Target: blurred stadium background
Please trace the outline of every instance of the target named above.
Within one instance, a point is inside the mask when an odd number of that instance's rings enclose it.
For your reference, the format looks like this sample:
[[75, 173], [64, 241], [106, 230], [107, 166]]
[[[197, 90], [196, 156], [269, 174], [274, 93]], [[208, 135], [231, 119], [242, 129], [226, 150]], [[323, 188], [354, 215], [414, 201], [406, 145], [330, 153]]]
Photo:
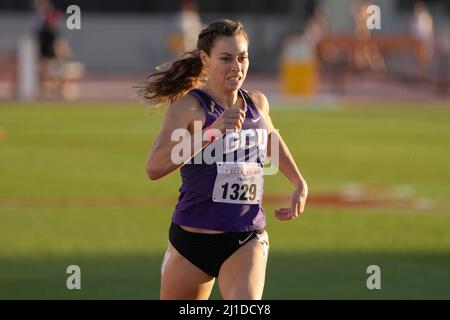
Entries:
[[[267, 177], [264, 198], [271, 244], [265, 299], [450, 299], [450, 84], [450, 6], [448, 0], [423, 1], [421, 5], [408, 0], [352, 1], [348, 0], [208, 1], [149, 0], [107, 1], [53, 1], [52, 11], [39, 11], [47, 1], [26, 1], [0, 0], [0, 299], [158, 299], [160, 264], [166, 248], [171, 213], [176, 202], [180, 180], [176, 172], [157, 182], [148, 181], [145, 171], [146, 158], [164, 110], [152, 110], [135, 99], [131, 88], [163, 62], [177, 57], [189, 44], [189, 30], [218, 18], [242, 20], [250, 36], [250, 72], [244, 88], [261, 90], [269, 97], [273, 122], [288, 144], [309, 184], [310, 194], [306, 211], [300, 220], [286, 224], [271, 217], [274, 209], [287, 203], [292, 188], [281, 174]], [[66, 289], [66, 267], [80, 265], [82, 290]], [[81, 10], [81, 30], [69, 30], [66, 25], [68, 6], [77, 4]], [[367, 266], [378, 265], [381, 269], [381, 290], [367, 290]], [[367, 4], [381, 8], [381, 29], [367, 30]], [[54, 54], [42, 57], [38, 39], [51, 44]], [[211, 298], [221, 299], [217, 287]]]

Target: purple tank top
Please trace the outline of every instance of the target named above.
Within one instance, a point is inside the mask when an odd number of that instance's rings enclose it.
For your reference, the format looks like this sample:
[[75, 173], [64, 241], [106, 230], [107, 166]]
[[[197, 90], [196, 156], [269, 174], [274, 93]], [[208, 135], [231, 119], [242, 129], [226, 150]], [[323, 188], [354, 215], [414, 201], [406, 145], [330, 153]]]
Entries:
[[[213, 192], [218, 172], [216, 163], [208, 164], [202, 158], [200, 163], [188, 163], [180, 168], [182, 180], [178, 202], [175, 208], [172, 218], [173, 223], [187, 226], [215, 230], [233, 232], [249, 231], [263, 229], [266, 224], [266, 219], [262, 204], [262, 184], [259, 203], [229, 203], [213, 201]], [[251, 137], [241, 135], [240, 147], [233, 152], [233, 161], [258, 163], [261, 167], [264, 162], [264, 155], [261, 150], [261, 143], [268, 143], [267, 132], [267, 127], [264, 119], [246, 91], [240, 89], [238, 93], [244, 99], [246, 117], [240, 132], [255, 132]], [[189, 93], [200, 101], [206, 115], [206, 120], [203, 128], [210, 126], [225, 110], [205, 92], [199, 89], [193, 89]], [[219, 157], [229, 162], [230, 157], [229, 150]], [[224, 143], [225, 136], [212, 143]], [[259, 141], [256, 143], [249, 143], [253, 137]], [[232, 189], [222, 191], [231, 193]]]

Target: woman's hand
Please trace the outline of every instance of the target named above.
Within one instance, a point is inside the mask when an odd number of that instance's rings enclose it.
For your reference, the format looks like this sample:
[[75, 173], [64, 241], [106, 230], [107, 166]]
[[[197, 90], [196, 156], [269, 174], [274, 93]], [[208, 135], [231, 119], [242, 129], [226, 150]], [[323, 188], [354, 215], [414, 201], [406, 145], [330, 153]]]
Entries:
[[241, 130], [243, 124], [245, 119], [245, 113], [243, 109], [237, 108], [232, 108], [224, 111], [212, 124], [209, 128], [219, 129], [222, 133], [226, 133], [226, 130], [234, 130], [234, 132]]
[[306, 181], [303, 180], [298, 186], [292, 195], [291, 200], [291, 207], [281, 208], [275, 211], [276, 218], [282, 221], [288, 221], [293, 219], [297, 217], [304, 212], [304, 210], [308, 193], [308, 187]]

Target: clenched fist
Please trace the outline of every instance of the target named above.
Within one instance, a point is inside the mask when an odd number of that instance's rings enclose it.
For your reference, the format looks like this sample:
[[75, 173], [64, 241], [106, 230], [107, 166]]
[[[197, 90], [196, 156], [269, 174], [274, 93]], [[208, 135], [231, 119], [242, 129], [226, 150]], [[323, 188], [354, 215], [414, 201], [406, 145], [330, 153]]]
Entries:
[[224, 111], [216, 120], [210, 127], [211, 128], [219, 129], [222, 133], [226, 133], [226, 129], [233, 130], [235, 133], [241, 129], [245, 119], [245, 111], [240, 108], [232, 108]]

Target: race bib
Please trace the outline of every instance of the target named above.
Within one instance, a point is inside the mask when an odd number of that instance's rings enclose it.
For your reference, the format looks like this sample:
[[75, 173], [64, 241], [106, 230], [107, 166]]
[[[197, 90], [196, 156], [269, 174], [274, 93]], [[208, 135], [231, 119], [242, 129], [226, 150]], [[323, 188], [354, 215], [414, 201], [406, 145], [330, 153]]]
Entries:
[[215, 181], [212, 200], [216, 202], [244, 204], [256, 204], [261, 203], [263, 191], [263, 168], [259, 163], [231, 162], [217, 162], [217, 176]]

